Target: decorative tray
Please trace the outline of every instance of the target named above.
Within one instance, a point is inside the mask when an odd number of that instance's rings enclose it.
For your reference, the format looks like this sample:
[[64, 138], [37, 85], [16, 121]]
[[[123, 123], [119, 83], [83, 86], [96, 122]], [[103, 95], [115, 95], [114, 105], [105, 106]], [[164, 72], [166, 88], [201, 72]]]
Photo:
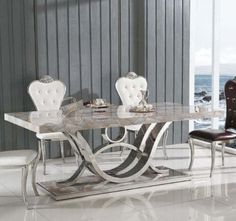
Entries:
[[91, 101], [86, 102], [83, 104], [87, 107], [96, 108], [106, 108], [110, 106], [110, 103], [107, 103], [104, 99], [98, 98], [96, 99], [95, 99]]
[[142, 106], [137, 106], [130, 108], [129, 112], [138, 113], [145, 113], [154, 112], [155, 110], [155, 108], [151, 105], [147, 105], [146, 107]]
[[86, 107], [97, 108], [106, 108], [110, 106], [110, 104], [103, 104], [99, 105], [93, 104], [87, 104]]

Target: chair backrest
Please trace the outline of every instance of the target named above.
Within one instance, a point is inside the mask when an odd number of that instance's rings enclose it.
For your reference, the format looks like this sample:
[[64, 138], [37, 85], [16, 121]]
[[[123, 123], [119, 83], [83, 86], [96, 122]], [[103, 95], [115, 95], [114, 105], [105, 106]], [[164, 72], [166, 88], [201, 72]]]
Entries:
[[140, 90], [147, 90], [147, 82], [145, 78], [141, 76], [137, 76], [134, 72], [129, 72], [126, 77], [122, 77], [117, 80], [115, 86], [117, 91], [119, 95], [123, 105], [135, 106], [138, 105], [142, 98]]
[[31, 97], [36, 108], [39, 112], [40, 111], [59, 110], [66, 92], [66, 87], [64, 83], [58, 80], [55, 80], [49, 76], [45, 76], [39, 80], [34, 81], [30, 84], [28, 88], [28, 92]]
[[226, 106], [226, 114], [225, 129], [230, 129], [228, 128], [236, 129], [236, 81], [234, 80], [230, 80], [226, 82], [225, 86], [225, 90]]

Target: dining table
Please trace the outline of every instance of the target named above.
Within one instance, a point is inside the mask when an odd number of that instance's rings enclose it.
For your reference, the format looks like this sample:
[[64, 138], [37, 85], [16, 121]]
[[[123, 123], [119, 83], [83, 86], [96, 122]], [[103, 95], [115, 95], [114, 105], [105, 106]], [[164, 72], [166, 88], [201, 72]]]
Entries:
[[[187, 173], [160, 165], [156, 166], [158, 162], [154, 162], [154, 157], [162, 137], [172, 122], [206, 118], [215, 118], [224, 116], [224, 111], [220, 110], [214, 110], [207, 108], [199, 110], [194, 106], [190, 106], [177, 103], [165, 102], [151, 104], [152, 109], [134, 111], [133, 107], [120, 105], [110, 105], [102, 107], [90, 107], [71, 105], [56, 111], [40, 111], [9, 113], [5, 113], [4, 117], [6, 121], [34, 132], [39, 133], [63, 132], [67, 138], [76, 155], [80, 157], [81, 161], [74, 173], [67, 180], [55, 180], [40, 182], [37, 183], [42, 189], [46, 191], [56, 200], [60, 200], [127, 190], [164, 184], [191, 180], [191, 176]], [[142, 125], [133, 142], [131, 143], [121, 141], [112, 143], [108, 142], [97, 147], [92, 147], [83, 135], [84, 130], [120, 127], [124, 127], [128, 125], [138, 125]], [[97, 160], [98, 156], [115, 147], [126, 148], [128, 153], [121, 158], [125, 158], [112, 168], [103, 168]]]

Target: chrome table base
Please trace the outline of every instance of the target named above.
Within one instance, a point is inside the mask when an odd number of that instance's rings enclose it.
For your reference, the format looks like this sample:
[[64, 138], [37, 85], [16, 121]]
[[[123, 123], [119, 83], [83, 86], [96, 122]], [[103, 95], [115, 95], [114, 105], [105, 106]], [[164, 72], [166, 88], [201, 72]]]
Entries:
[[[93, 151], [87, 142], [77, 130], [73, 133], [70, 131], [64, 132], [68, 139], [75, 153], [81, 156], [82, 160], [81, 164], [71, 177], [62, 181], [45, 182], [38, 184], [43, 188], [48, 191], [55, 200], [59, 200], [93, 195], [113, 192], [157, 185], [190, 180], [189, 176], [183, 173], [164, 167], [157, 167], [153, 166], [153, 157], [155, 154], [158, 144], [168, 128], [171, 122], [166, 122], [162, 123], [155, 123], [143, 125], [139, 131], [133, 144], [121, 143], [114, 143], [101, 146]], [[103, 152], [116, 146], [121, 146], [131, 149], [125, 160], [113, 168], [108, 170], [103, 170], [98, 163], [96, 157]], [[83, 175], [86, 170], [90, 172], [93, 175], [87, 176]]]
[[39, 186], [50, 194], [53, 199], [58, 200], [62, 200], [82, 197], [109, 193], [113, 192], [129, 190], [134, 189], [160, 185], [178, 182], [188, 181], [192, 178], [186, 174], [169, 168], [163, 167], [158, 167], [155, 169], [162, 171], [168, 170], [169, 174], [165, 176], [161, 176], [150, 170], [141, 176], [134, 180], [126, 183], [113, 183], [105, 181], [98, 176], [94, 175], [88, 176], [82, 176], [74, 185], [68, 186], [63, 187], [55, 181], [42, 182], [38, 183]]

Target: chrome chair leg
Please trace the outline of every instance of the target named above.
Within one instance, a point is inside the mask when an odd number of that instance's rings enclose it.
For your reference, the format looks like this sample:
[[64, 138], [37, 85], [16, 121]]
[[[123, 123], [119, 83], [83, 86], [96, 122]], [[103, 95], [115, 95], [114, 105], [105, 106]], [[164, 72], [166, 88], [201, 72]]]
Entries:
[[225, 143], [223, 141], [222, 146], [222, 166], [224, 166], [224, 157], [225, 147]]
[[211, 145], [211, 166], [210, 177], [212, 177], [213, 169], [214, 169], [215, 159], [215, 150], [216, 142], [212, 142]]
[[43, 167], [43, 174], [46, 175], [46, 149], [45, 140], [41, 140], [41, 147], [42, 153]]
[[[124, 142], [123, 140], [124, 143], [128, 143], [128, 132], [124, 138]], [[125, 150], [125, 147], [123, 147], [120, 154], [120, 156], [121, 158]], [[136, 136], [136, 131], [135, 133], [135, 138]]]
[[65, 163], [65, 159], [64, 150], [64, 143], [65, 142], [61, 141], [60, 142], [61, 155], [63, 162], [64, 163]]
[[80, 162], [80, 156], [78, 154], [74, 153], [76, 161], [76, 163], [78, 166], [79, 167], [81, 163]]
[[34, 193], [36, 196], [40, 196], [39, 195], [37, 188], [36, 181], [36, 176], [37, 166], [40, 159], [41, 153], [41, 143], [42, 142], [38, 141], [38, 153], [37, 157], [32, 165], [32, 185]]
[[190, 149], [190, 159], [189, 170], [191, 170], [193, 165], [194, 157], [195, 153], [195, 149], [193, 140], [190, 136], [188, 139], [188, 141]]
[[27, 185], [28, 169], [28, 165], [22, 168], [21, 186], [21, 190], [24, 203], [27, 203]]
[[166, 148], [167, 139], [168, 135], [168, 131], [167, 129], [163, 136], [163, 149], [164, 159], [168, 160], [166, 159], [168, 159]]

